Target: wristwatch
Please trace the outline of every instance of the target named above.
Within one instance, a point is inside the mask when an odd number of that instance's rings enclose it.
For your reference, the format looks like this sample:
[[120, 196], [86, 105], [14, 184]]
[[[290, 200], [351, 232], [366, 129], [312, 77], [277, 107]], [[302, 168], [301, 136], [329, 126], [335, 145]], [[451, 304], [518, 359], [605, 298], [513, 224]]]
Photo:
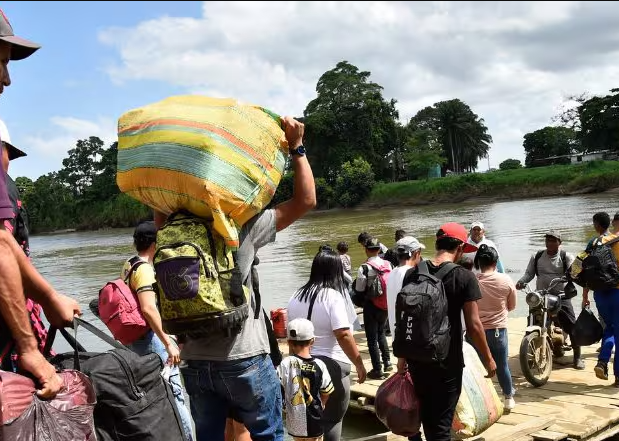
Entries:
[[292, 156], [305, 156], [306, 152], [306, 150], [304, 146], [302, 144], [295, 149], [291, 149], [289, 150], [289, 154]]

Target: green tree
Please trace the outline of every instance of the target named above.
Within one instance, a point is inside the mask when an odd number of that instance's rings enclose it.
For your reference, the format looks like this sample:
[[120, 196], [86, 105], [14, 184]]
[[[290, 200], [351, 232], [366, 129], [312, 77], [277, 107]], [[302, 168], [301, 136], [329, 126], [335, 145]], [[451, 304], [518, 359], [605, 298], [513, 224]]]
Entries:
[[18, 177], [15, 179], [15, 183], [22, 199], [22, 200], [28, 197], [32, 193], [34, 186], [34, 182], [30, 178], [26, 177]]
[[567, 155], [571, 154], [576, 151], [580, 150], [580, 143], [578, 133], [573, 129], [566, 127], [548, 126], [527, 134], [524, 137], [523, 146], [526, 154], [525, 163], [526, 167], [533, 167], [537, 165], [545, 165], [540, 160], [551, 157]]
[[415, 179], [421, 178], [428, 179], [430, 169], [438, 165], [441, 166], [446, 163], [442, 147], [438, 141], [436, 132], [427, 128], [415, 130], [409, 136], [405, 148], [404, 158], [408, 171], [408, 177]]
[[317, 204], [318, 209], [331, 209], [334, 205], [334, 190], [330, 184], [323, 178], [316, 178], [315, 181]]
[[68, 152], [68, 158], [63, 159], [63, 164], [64, 168], [58, 173], [58, 177], [71, 188], [75, 196], [83, 194], [86, 188], [91, 185], [93, 179], [98, 172], [98, 168], [97, 164], [104, 152], [104, 142], [98, 137], [92, 136], [88, 139], [84, 140], [78, 140], [76, 147]]
[[382, 95], [383, 88], [370, 80], [370, 72], [363, 71], [343, 60], [335, 68], [324, 73], [320, 78], [316, 86], [317, 97], [308, 104], [304, 112], [304, 121], [306, 125], [306, 143], [311, 154], [309, 157], [316, 176], [325, 178], [330, 183], [334, 182], [338, 172], [344, 163], [358, 157], [365, 159], [381, 178], [388, 178], [392, 173], [386, 157], [393, 148], [397, 137], [397, 123], [398, 113], [395, 107], [396, 100], [386, 101]]
[[619, 151], [619, 89], [611, 89], [611, 94], [601, 97], [593, 97], [583, 102], [578, 108], [578, 113], [580, 121], [581, 129], [580, 137], [584, 151], [610, 150]]
[[92, 163], [96, 172], [92, 178], [92, 182], [87, 192], [89, 199], [100, 200], [108, 200], [121, 193], [116, 183], [118, 145], [115, 141], [111, 146], [102, 152], [100, 161]]
[[339, 204], [344, 207], [349, 207], [357, 205], [369, 195], [375, 183], [375, 176], [371, 166], [365, 159], [357, 157], [352, 162], [348, 161], [343, 164], [336, 180], [335, 191], [335, 197]]
[[447, 158], [446, 167], [455, 172], [472, 171], [476, 169], [479, 159], [487, 156], [492, 140], [484, 121], [475, 114], [467, 104], [458, 99], [454, 99], [447, 101], [442, 101], [421, 110], [412, 118], [408, 125], [409, 129], [413, 132], [427, 130], [433, 131], [442, 148], [443, 156]]
[[522, 168], [522, 164], [520, 160], [514, 159], [507, 159], [499, 164], [499, 169], [502, 170], [506, 170], [517, 169]]
[[28, 211], [30, 223], [32, 227], [33, 232], [40, 231], [74, 227], [78, 222], [76, 210], [76, 202], [71, 190], [64, 185], [60, 180], [57, 173], [54, 172], [40, 177], [33, 183], [32, 190], [22, 195], [25, 207]]

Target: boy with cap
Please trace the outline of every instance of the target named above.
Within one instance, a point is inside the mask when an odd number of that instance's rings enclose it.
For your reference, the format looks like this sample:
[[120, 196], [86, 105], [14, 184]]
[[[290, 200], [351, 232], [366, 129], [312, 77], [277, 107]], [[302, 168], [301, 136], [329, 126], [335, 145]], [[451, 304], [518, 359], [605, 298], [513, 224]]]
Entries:
[[[536, 290], [540, 290], [547, 289], [553, 279], [564, 277], [566, 273], [571, 266], [575, 259], [574, 255], [561, 249], [562, 237], [558, 231], [550, 230], [545, 234], [545, 242], [546, 248], [531, 256], [529, 263], [524, 274], [516, 284], [516, 289], [522, 289], [536, 277]], [[574, 309], [570, 298], [561, 297], [561, 308], [558, 313], [557, 319], [562, 330], [571, 336], [576, 320]], [[573, 352], [573, 368], [580, 370], [585, 369], [585, 364], [581, 357], [581, 348], [572, 344]], [[567, 282], [559, 283], [554, 288], [556, 292], [564, 292]]]
[[290, 355], [285, 358], [277, 369], [284, 392], [284, 396], [286, 412], [286, 424], [288, 432], [295, 440], [312, 441], [321, 441], [323, 436], [322, 413], [328, 399], [334, 388], [328, 371], [323, 361], [312, 357], [310, 353], [314, 340], [314, 327], [311, 321], [301, 318], [297, 318], [288, 323], [287, 336]]
[[[442, 277], [443, 286], [448, 305], [448, 317], [450, 325], [450, 344], [447, 357], [443, 362], [432, 361], [424, 362], [398, 358], [398, 373], [410, 372], [420, 404], [423, 429], [427, 441], [451, 441], [451, 428], [455, 411], [461, 392], [464, 363], [461, 314], [463, 314], [467, 333], [471, 338], [488, 372], [488, 377], [494, 376], [497, 367], [486, 341], [484, 328], [480, 320], [476, 301], [482, 297], [477, 280], [473, 273], [460, 266], [456, 266]], [[467, 243], [467, 231], [462, 225], [455, 223], [448, 223], [441, 226], [436, 235], [436, 254], [431, 260], [423, 260], [430, 275], [436, 275], [445, 265], [459, 261], [463, 253], [476, 251], [475, 247]], [[404, 277], [403, 286], [417, 280], [420, 264], [409, 270]], [[421, 441], [421, 434], [408, 438], [413, 441]]]
[[[494, 242], [489, 239], [485, 236], [485, 228], [483, 223], [479, 221], [471, 223], [471, 226], [467, 243], [477, 248], [479, 248], [482, 244], [486, 244], [489, 247], [494, 248], [498, 253], [498, 249], [494, 243]], [[466, 253], [463, 256], [463, 260], [474, 262], [477, 251]], [[504, 273], [504, 269], [499, 254], [499, 260], [497, 264], [497, 271], [500, 273]], [[473, 268], [474, 272], [480, 272], [478, 271]]]
[[402, 283], [405, 275], [408, 270], [417, 266], [421, 259], [421, 251], [426, 248], [425, 245], [421, 244], [417, 239], [411, 236], [405, 236], [397, 241], [394, 249], [399, 262], [399, 266], [391, 271], [387, 283], [388, 322], [393, 336], [395, 332], [395, 305], [397, 294], [402, 290]]

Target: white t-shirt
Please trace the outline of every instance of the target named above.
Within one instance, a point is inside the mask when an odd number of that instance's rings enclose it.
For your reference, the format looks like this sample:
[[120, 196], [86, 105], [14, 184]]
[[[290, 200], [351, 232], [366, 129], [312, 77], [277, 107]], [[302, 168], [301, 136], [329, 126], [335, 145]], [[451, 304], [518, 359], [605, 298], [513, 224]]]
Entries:
[[[343, 294], [333, 289], [324, 289], [319, 292], [312, 311], [311, 321], [314, 325], [315, 341], [311, 351], [312, 356], [323, 356], [328, 357], [340, 362], [350, 364], [350, 361], [338, 343], [333, 331], [340, 329], [351, 329], [352, 325], [349, 317], [347, 304], [344, 298]], [[288, 322], [298, 318], [307, 318], [310, 301], [300, 301], [296, 294], [289, 300], [287, 312]]]
[[406, 273], [413, 266], [405, 265], [393, 269], [387, 279], [387, 301], [389, 325], [391, 330], [392, 336], [395, 336], [395, 325], [396, 321], [395, 312], [395, 306], [397, 294], [401, 291], [403, 280]]

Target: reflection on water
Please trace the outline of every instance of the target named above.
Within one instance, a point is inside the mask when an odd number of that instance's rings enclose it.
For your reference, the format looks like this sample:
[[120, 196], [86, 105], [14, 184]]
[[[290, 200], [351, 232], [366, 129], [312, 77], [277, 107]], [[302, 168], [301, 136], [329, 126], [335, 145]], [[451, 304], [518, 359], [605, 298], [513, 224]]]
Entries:
[[[467, 225], [478, 220], [485, 224], [488, 237], [496, 243], [505, 266], [514, 280], [520, 278], [532, 254], [544, 247], [544, 231], [553, 228], [563, 233], [563, 246], [568, 252], [579, 252], [594, 233], [591, 223], [591, 216], [598, 211], [616, 212], [619, 207], [611, 205], [614, 197], [602, 195], [587, 195], [533, 200], [491, 203], [474, 203], [365, 210], [348, 210], [313, 213], [277, 235], [276, 242], [261, 249], [259, 270], [263, 303], [267, 309], [285, 306], [291, 295], [307, 280], [313, 256], [321, 244], [328, 243], [334, 246], [340, 241], [348, 241], [354, 268], [364, 260], [363, 250], [357, 242], [357, 235], [364, 230], [376, 236], [388, 246], [393, 246], [395, 229], [401, 228], [414, 235], [428, 247], [423, 257], [431, 257], [435, 232], [442, 223], [453, 221]], [[105, 231], [75, 233], [33, 237], [31, 243], [33, 261], [41, 273], [61, 292], [74, 296], [82, 306], [87, 320], [91, 320], [103, 329], [104, 325], [94, 318], [86, 306], [106, 281], [118, 277], [124, 260], [132, 255], [132, 229], [118, 229]], [[82, 331], [78, 336], [88, 350], [103, 349], [97, 339]], [[526, 315], [527, 310], [521, 295], [517, 308], [511, 315], [516, 318]], [[577, 313], [580, 309], [579, 297], [574, 300]], [[347, 431], [360, 423], [347, 424]], [[66, 345], [59, 344], [58, 349], [66, 351]], [[357, 433], [367, 433], [367, 428]]]

